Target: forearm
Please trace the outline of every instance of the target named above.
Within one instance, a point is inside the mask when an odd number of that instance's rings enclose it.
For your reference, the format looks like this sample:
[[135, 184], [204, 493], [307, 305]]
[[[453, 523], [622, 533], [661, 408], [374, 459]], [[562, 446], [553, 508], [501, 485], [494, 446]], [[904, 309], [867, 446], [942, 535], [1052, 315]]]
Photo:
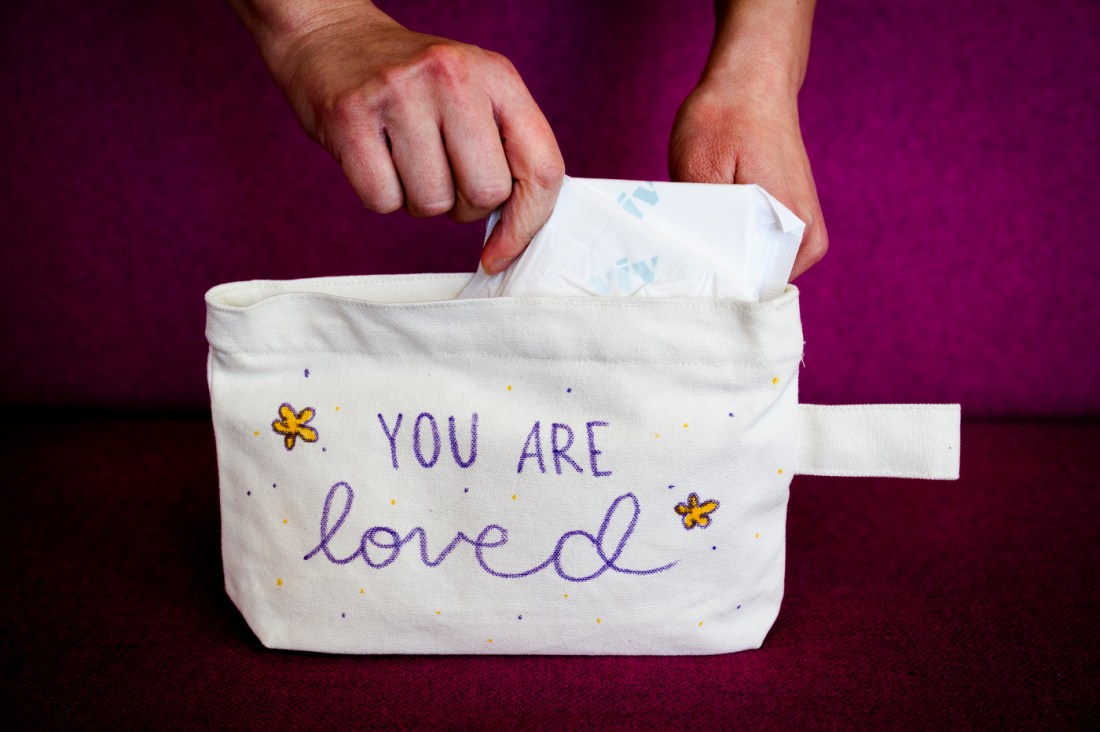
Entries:
[[797, 97], [806, 73], [815, 0], [716, 0], [716, 30], [711, 52], [701, 80], [682, 105], [673, 127], [669, 152], [670, 174], [673, 180], [760, 185], [788, 207], [807, 225], [792, 272], [792, 280], [822, 258], [828, 247], [828, 238], [809, 162], [801, 136]]
[[716, 26], [711, 52], [703, 76], [703, 82], [723, 84], [733, 79], [743, 91], [753, 90], [765, 94], [779, 93], [789, 98], [797, 97], [805, 76], [809, 51], [815, 0], [715, 0]]
[[369, 0], [228, 0], [229, 4], [252, 35], [266, 62], [274, 70], [288, 54], [291, 46], [300, 40], [335, 23], [352, 20], [364, 23], [393, 21]]

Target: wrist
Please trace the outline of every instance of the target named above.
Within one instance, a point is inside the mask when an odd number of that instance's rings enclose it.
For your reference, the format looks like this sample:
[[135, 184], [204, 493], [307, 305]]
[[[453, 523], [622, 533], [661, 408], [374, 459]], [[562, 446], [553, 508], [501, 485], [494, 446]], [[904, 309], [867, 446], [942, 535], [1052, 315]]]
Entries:
[[351, 23], [364, 26], [390, 24], [395, 22], [368, 0], [346, 0], [342, 2], [327, 0], [229, 0], [230, 4], [250, 32], [269, 68], [275, 73], [285, 65], [296, 49], [328, 28]]
[[796, 106], [802, 80], [797, 73], [762, 57], [750, 57], [742, 59], [728, 59], [719, 64], [708, 64], [696, 88], [698, 93], [719, 103], [742, 102], [784, 109]]
[[732, 89], [760, 100], [775, 103], [796, 103], [805, 75], [809, 51], [814, 0], [793, 3], [788, 0], [715, 0], [716, 26], [710, 54], [700, 82], [701, 87], [717, 90]]

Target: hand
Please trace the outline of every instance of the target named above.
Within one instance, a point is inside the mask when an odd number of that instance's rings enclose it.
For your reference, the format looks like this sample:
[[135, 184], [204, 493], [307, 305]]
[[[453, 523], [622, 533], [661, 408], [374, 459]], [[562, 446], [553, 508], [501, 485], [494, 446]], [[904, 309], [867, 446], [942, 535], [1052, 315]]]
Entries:
[[801, 136], [796, 97], [740, 90], [731, 83], [719, 85], [711, 80], [699, 85], [683, 103], [675, 120], [669, 150], [669, 167], [672, 180], [717, 183], [753, 183], [761, 185], [807, 224], [791, 276], [792, 281], [824, 257], [828, 247], [828, 239], [809, 162]]
[[331, 17], [311, 17], [306, 27], [292, 32], [254, 32], [268, 65], [306, 131], [336, 158], [366, 208], [386, 214], [403, 206], [413, 216], [433, 216], [446, 213], [462, 223], [482, 219], [503, 203], [502, 219], [482, 251], [482, 265], [490, 274], [504, 270], [526, 247], [552, 211], [564, 174], [564, 162], [550, 127], [512, 64], [503, 56], [471, 45], [410, 31], [369, 5]]

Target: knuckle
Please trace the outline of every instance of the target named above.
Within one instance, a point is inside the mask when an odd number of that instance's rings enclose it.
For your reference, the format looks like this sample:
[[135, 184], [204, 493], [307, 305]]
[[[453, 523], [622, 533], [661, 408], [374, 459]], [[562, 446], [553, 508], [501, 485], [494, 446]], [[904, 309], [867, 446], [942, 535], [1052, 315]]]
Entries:
[[556, 189], [561, 183], [565, 174], [565, 167], [564, 162], [560, 155], [555, 156], [542, 160], [535, 164], [531, 172], [531, 180], [538, 186], [544, 189]]
[[454, 203], [452, 200], [440, 198], [433, 198], [429, 199], [415, 201], [411, 200], [407, 203], [408, 212], [413, 216], [419, 218], [425, 218], [437, 216], [450, 211], [453, 207]]
[[399, 186], [365, 173], [362, 167], [357, 164], [348, 165], [345, 160], [342, 164], [346, 177], [352, 184], [364, 207], [371, 211], [382, 214], [390, 213], [399, 209], [403, 203], [403, 193]]
[[419, 64], [432, 78], [439, 82], [452, 85], [461, 84], [468, 76], [467, 55], [464, 49], [456, 44], [440, 43], [434, 43], [425, 48], [420, 57]]
[[414, 73], [408, 67], [400, 65], [392, 65], [379, 70], [377, 77], [374, 92], [371, 96], [381, 104], [399, 102], [410, 97], [414, 92]]
[[367, 151], [357, 144], [353, 136], [344, 135], [335, 144], [332, 153], [347, 179], [351, 184], [366, 209], [379, 213], [389, 213], [402, 207], [403, 200], [403, 192], [395, 180], [391, 180], [378, 165], [379, 161], [370, 157]]
[[374, 193], [361, 196], [364, 207], [374, 212], [381, 214], [386, 214], [391, 213], [401, 208], [403, 202], [400, 196], [396, 195], [381, 193]]
[[370, 113], [370, 106], [358, 89], [332, 96], [322, 104], [316, 115], [320, 123], [317, 127], [318, 141], [328, 148], [333, 147], [337, 141], [344, 138], [353, 130], [361, 126]]
[[468, 190], [463, 191], [463, 197], [470, 206], [480, 210], [492, 210], [508, 199], [511, 193], [511, 180], [504, 181], [494, 182], [476, 186]]
[[508, 75], [518, 77], [518, 71], [509, 58], [499, 53], [491, 51], [485, 51], [490, 62], [496, 67], [498, 71]]

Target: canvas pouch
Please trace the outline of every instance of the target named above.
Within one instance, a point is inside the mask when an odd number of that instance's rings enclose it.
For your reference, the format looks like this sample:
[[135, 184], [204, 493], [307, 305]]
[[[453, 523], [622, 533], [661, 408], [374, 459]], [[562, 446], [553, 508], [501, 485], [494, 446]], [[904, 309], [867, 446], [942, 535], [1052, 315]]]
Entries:
[[777, 615], [783, 593], [786, 507], [794, 474], [955, 479], [959, 473], [959, 405], [800, 406], [796, 393], [803, 343], [796, 287], [765, 303], [716, 298], [504, 298], [455, 300], [470, 275], [437, 274], [240, 282], [217, 286], [207, 293], [210, 391], [219, 468], [223, 559], [227, 593], [267, 647], [341, 653], [712, 654], [759, 647]]

